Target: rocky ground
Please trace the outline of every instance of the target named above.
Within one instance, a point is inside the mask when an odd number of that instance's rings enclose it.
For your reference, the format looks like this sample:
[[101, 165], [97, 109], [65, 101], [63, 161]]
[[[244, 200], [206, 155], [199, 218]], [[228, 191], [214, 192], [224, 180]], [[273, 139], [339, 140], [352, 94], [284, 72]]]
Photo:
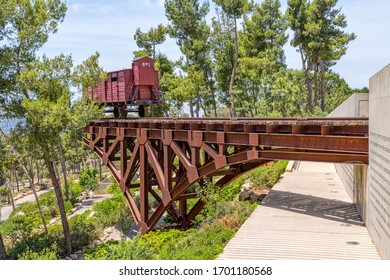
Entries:
[[260, 202], [265, 198], [269, 191], [269, 189], [261, 189], [254, 187], [254, 184], [250, 182], [246, 182], [248, 183], [243, 184], [239, 195], [239, 199], [242, 200], [248, 200], [252, 202], [252, 203], [259, 202]]

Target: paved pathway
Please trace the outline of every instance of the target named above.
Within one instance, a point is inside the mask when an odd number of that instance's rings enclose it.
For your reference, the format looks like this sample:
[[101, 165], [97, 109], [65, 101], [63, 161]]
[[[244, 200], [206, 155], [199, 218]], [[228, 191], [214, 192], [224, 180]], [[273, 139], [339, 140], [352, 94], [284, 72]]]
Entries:
[[[76, 211], [76, 212], [67, 218], [72, 217], [76, 214], [81, 214], [90, 209], [92, 209], [92, 204], [99, 202], [111, 196], [112, 195], [102, 194], [99, 193], [92, 198], [86, 199], [84, 199], [82, 203], [81, 208]], [[13, 209], [11, 205], [7, 206], [2, 206], [0, 210], [1, 211], [0, 215], [1, 221], [3, 221], [7, 220], [13, 211]], [[29, 194], [19, 199], [15, 200], [15, 205], [16, 207], [25, 202], [35, 202], [35, 197], [31, 191], [31, 194]], [[100, 189], [104, 190], [107, 186], [111, 184], [111, 176], [109, 176], [100, 182], [99, 181], [99, 185], [98, 189], [101, 190]], [[44, 193], [45, 193], [53, 188], [44, 190], [38, 191], [37, 190], [37, 195], [39, 196]]]
[[366, 229], [361, 221], [334, 168], [334, 164], [301, 162], [298, 171], [284, 173], [283, 178], [277, 183], [264, 200], [262, 205], [256, 209], [227, 245], [218, 259], [381, 259]]
[[[3, 221], [7, 220], [13, 211], [12, 205], [7, 205], [9, 206], [2, 206], [0, 212], [1, 210], [1, 221]], [[25, 196], [14, 201], [16, 207], [23, 203], [28, 202], [35, 202], [35, 197], [33, 193], [31, 192], [32, 193]], [[37, 195], [39, 196], [42, 194], [43, 194], [50, 190], [48, 189], [45, 190], [37, 191]]]

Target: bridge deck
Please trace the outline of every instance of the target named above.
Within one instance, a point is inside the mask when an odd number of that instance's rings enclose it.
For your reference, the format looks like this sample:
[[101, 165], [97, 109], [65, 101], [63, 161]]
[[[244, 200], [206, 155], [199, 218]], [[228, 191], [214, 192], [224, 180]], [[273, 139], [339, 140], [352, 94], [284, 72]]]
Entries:
[[270, 191], [263, 204], [256, 209], [228, 244], [218, 259], [381, 259], [366, 229], [363, 225], [332, 164], [326, 163], [306, 163], [302, 162], [298, 171], [285, 173], [279, 183]]
[[[211, 180], [218, 186], [222, 187], [238, 176], [270, 161], [279, 159], [320, 162], [368, 164], [368, 118], [277, 118], [273, 119], [253, 118], [141, 118], [139, 119], [104, 119], [90, 122], [84, 129], [83, 142], [91, 148], [109, 169], [115, 179], [119, 184], [138, 227], [143, 234], [152, 229], [166, 212], [173, 218], [174, 222], [184, 228], [188, 227], [206, 203], [191, 188], [195, 183], [205, 188]], [[188, 199], [197, 198], [197, 203], [188, 203]], [[152, 202], [156, 206], [151, 214], [150, 211]], [[138, 205], [136, 196], [137, 190], [140, 196]]]

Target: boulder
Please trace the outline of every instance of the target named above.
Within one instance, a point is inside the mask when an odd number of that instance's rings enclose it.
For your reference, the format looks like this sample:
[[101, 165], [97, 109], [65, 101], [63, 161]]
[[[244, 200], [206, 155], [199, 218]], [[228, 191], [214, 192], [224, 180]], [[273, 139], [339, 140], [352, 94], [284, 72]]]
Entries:
[[243, 184], [241, 190], [241, 191], [245, 191], [248, 192], [252, 190], [254, 186], [255, 185], [251, 182], [247, 182]]
[[247, 182], [241, 186], [241, 191], [239, 194], [239, 200], [244, 201], [250, 201], [253, 203], [260, 202], [265, 198], [266, 194], [269, 191], [255, 188], [253, 183], [249, 182]]
[[241, 191], [239, 194], [239, 200], [242, 201], [250, 200], [252, 195], [253, 195], [253, 192], [251, 191]]

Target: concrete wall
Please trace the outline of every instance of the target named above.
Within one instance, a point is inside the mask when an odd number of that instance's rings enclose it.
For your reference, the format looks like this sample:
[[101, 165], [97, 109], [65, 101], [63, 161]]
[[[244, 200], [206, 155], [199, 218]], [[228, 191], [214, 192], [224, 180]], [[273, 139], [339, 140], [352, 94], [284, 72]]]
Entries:
[[369, 117], [369, 100], [368, 102], [369, 97], [368, 93], [356, 93], [351, 96], [338, 107], [327, 116], [330, 117]]
[[390, 64], [370, 78], [369, 84], [370, 98], [369, 108], [370, 112], [369, 119], [370, 140], [369, 147], [369, 164], [367, 196], [367, 214], [366, 225], [371, 236], [378, 249], [383, 259], [390, 259]]
[[[365, 221], [366, 205], [366, 180], [364, 179], [366, 174], [366, 167], [357, 165], [347, 164], [335, 164], [336, 170], [347, 192], [351, 199], [356, 205], [357, 210], [363, 221]], [[356, 93], [351, 96], [332, 112], [327, 117], [368, 117], [369, 113], [369, 95], [366, 93]]]

